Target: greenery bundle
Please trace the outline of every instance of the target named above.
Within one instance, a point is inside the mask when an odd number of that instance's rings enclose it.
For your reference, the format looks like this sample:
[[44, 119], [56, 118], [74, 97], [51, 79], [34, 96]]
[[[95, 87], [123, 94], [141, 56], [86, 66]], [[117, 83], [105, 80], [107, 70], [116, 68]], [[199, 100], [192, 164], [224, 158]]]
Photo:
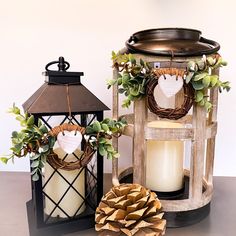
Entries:
[[117, 80], [112, 79], [108, 81], [108, 90], [112, 85], [118, 84], [118, 90], [120, 94], [125, 94], [126, 98], [123, 102], [122, 106], [127, 108], [130, 106], [131, 102], [137, 99], [140, 99], [146, 95], [146, 85], [148, 81], [151, 77], [152, 71], [150, 65], [141, 59], [138, 63], [132, 54], [121, 54], [113, 52], [112, 53], [113, 67], [117, 68], [119, 72]]
[[[19, 108], [14, 105], [9, 111], [9, 112], [15, 115], [17, 120], [19, 121], [22, 128], [19, 132], [13, 130], [11, 139], [12, 143], [12, 147], [9, 149], [13, 152], [8, 156], [0, 157], [0, 160], [6, 164], [10, 160], [14, 161], [14, 157], [21, 157], [29, 155], [31, 162], [31, 170], [32, 179], [36, 182], [39, 178], [39, 174], [42, 174], [42, 169], [46, 163], [48, 155], [53, 152], [53, 148], [56, 141], [55, 137], [48, 135], [49, 131], [39, 118], [37, 125], [35, 122], [35, 119], [33, 115], [29, 115], [26, 113], [22, 113]], [[114, 149], [112, 145], [111, 140], [112, 135], [120, 135], [122, 131], [126, 124], [126, 121], [123, 119], [117, 121], [107, 118], [100, 122], [96, 121], [91, 124], [92, 125], [87, 126], [84, 137], [89, 143], [93, 149], [97, 150], [101, 155], [106, 157], [109, 159], [118, 157], [119, 155]]]
[[195, 102], [201, 106], [204, 106], [209, 112], [211, 109], [212, 105], [209, 100], [209, 96], [207, 94], [207, 90], [211, 89], [212, 88], [218, 88], [221, 93], [225, 88], [226, 92], [230, 90], [230, 86], [228, 81], [224, 82], [220, 81], [218, 75], [214, 74], [214, 70], [218, 69], [220, 67], [225, 66], [228, 64], [218, 55], [215, 56], [217, 57], [209, 57], [203, 56], [200, 60], [194, 61], [189, 61], [188, 65], [187, 66], [187, 73], [185, 79], [186, 83], [191, 83], [195, 91]]
[[[138, 63], [132, 54], [123, 54], [112, 52], [113, 67], [118, 69], [119, 73], [117, 79], [113, 79], [108, 81], [108, 88], [116, 84], [118, 85], [118, 92], [125, 95], [126, 99], [123, 101], [123, 107], [129, 107], [132, 101], [142, 98], [146, 96], [146, 86], [149, 80], [155, 78], [155, 73], [153, 73], [153, 70], [149, 64], [141, 59]], [[224, 89], [228, 91], [230, 90], [230, 86], [228, 81], [224, 82], [220, 81], [218, 75], [214, 74], [214, 71], [220, 67], [228, 65], [219, 55], [207, 57], [205, 55], [199, 60], [193, 61], [189, 61], [187, 66], [185, 75], [184, 77], [185, 83], [191, 83], [193, 88], [195, 91], [195, 101], [198, 105], [203, 106], [210, 112], [212, 105], [209, 100], [209, 97], [207, 93], [209, 89], [214, 88], [218, 88], [220, 92]]]

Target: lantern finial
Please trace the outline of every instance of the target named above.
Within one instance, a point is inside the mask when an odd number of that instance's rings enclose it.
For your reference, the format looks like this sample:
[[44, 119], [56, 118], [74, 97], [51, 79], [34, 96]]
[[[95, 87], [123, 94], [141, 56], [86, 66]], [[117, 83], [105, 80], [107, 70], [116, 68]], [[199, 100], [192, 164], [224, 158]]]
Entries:
[[66, 71], [69, 67], [68, 65], [66, 69], [66, 64], [64, 58], [65, 57], [59, 57], [59, 61], [58, 65], [59, 71]]

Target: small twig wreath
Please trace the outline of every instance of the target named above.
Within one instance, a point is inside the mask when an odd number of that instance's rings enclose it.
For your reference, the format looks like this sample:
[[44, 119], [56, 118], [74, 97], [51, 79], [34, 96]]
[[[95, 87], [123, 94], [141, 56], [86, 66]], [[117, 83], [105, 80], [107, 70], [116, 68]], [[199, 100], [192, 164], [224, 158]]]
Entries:
[[174, 109], [170, 108], [163, 108], [158, 105], [155, 99], [154, 94], [154, 90], [157, 85], [158, 85], [158, 81], [161, 75], [169, 74], [172, 75], [180, 76], [183, 78], [185, 71], [180, 69], [172, 68], [164, 68], [162, 69], [157, 69], [153, 71], [154, 76], [147, 84], [146, 90], [147, 98], [147, 105], [150, 111], [154, 113], [160, 117], [160, 118], [164, 118], [176, 120], [186, 115], [192, 106], [194, 98], [194, 90], [191, 84], [187, 84], [184, 79], [183, 82], [183, 86], [184, 98], [183, 102], [181, 106]]
[[[86, 141], [84, 151], [82, 156], [79, 160], [72, 162], [68, 162], [59, 158], [57, 154], [53, 152], [53, 149], [51, 152], [47, 157], [47, 162], [51, 165], [56, 169], [60, 169], [69, 171], [79, 169], [82, 167], [86, 166], [90, 161], [95, 151], [91, 146], [88, 141]], [[80, 132], [84, 137], [85, 132], [85, 128], [78, 125], [66, 124], [66, 123], [59, 126], [54, 127], [53, 129], [48, 132], [48, 136], [51, 136], [56, 138], [57, 136], [60, 132], [69, 131], [73, 131]]]

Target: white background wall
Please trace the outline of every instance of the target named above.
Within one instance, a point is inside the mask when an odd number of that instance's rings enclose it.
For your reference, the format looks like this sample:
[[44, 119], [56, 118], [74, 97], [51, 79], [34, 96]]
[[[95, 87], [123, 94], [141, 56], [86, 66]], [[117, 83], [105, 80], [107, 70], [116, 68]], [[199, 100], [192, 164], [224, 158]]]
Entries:
[[[235, 74], [235, 40], [236, 36], [235, 17], [236, 2], [232, 0], [221, 1], [217, 0], [204, 1], [182, 0], [177, 1], [169, 0], [121, 0], [117, 1], [107, 0], [42, 0], [38, 1], [26, 0], [9, 0], [5, 1], [0, 0], [0, 154], [7, 154], [10, 146], [10, 137], [12, 130], [18, 129], [17, 123], [12, 116], [5, 112], [14, 102], [20, 106], [43, 82], [42, 72], [46, 63], [56, 59], [62, 55], [70, 62], [72, 71], [84, 71], [83, 83], [106, 104], [111, 108], [111, 91], [106, 89], [106, 80], [112, 76], [110, 55], [111, 51], [123, 48], [125, 42], [132, 33], [143, 29], [163, 27], [185, 27], [198, 29], [203, 32], [203, 36], [218, 41], [221, 45], [221, 54], [230, 64], [220, 72], [223, 80], [231, 80], [232, 89], [230, 93], [220, 95], [218, 120], [219, 124], [217, 139], [215, 170], [215, 175], [221, 175], [236, 176], [236, 162], [235, 141], [236, 127], [235, 123], [236, 97], [235, 89], [236, 85]], [[28, 171], [29, 167], [27, 157], [20, 160], [16, 160], [14, 165], [6, 165], [0, 164], [0, 170]], [[125, 149], [132, 143], [122, 140], [122, 155], [121, 159], [122, 166], [126, 166], [126, 156], [130, 153]], [[111, 163], [106, 161], [106, 171], [110, 170]], [[110, 116], [109, 111], [105, 116]]]

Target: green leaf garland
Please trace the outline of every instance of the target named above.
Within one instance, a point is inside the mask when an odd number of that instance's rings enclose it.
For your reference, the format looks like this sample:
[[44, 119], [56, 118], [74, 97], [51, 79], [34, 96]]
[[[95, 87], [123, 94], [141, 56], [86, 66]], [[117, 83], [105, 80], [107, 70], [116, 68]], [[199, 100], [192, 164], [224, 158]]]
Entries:
[[[123, 54], [112, 52], [113, 67], [118, 69], [118, 77], [115, 79], [109, 80], [107, 84], [109, 89], [113, 85], [118, 85], [118, 92], [125, 95], [126, 97], [123, 101], [122, 106], [128, 108], [133, 101], [140, 99], [146, 96], [146, 85], [150, 79], [154, 77], [153, 70], [148, 63], [141, 58], [138, 63], [132, 54]], [[198, 105], [203, 106], [207, 109], [208, 113], [212, 107], [208, 95], [208, 90], [212, 88], [218, 88], [221, 93], [223, 90], [230, 91], [230, 84], [228, 81], [224, 82], [220, 81], [219, 76], [213, 72], [220, 67], [228, 65], [223, 59], [218, 55], [206, 57], [205, 54], [201, 59], [194, 61], [189, 61], [186, 70], [186, 74], [184, 78], [186, 83], [191, 83], [195, 91], [195, 101]]]
[[[54, 145], [56, 141], [55, 137], [48, 135], [48, 130], [41, 120], [38, 120], [38, 124], [35, 124], [35, 119], [33, 115], [29, 115], [26, 113], [21, 113], [20, 109], [13, 104], [13, 107], [9, 109], [9, 112], [15, 115], [17, 122], [18, 120], [23, 128], [19, 131], [13, 131], [11, 139], [12, 143], [12, 147], [9, 149], [12, 151], [12, 155], [0, 157], [0, 161], [7, 164], [9, 160], [14, 161], [15, 156], [19, 158], [28, 155], [31, 162], [31, 173], [33, 181], [37, 181], [42, 172], [42, 168], [45, 166], [47, 157], [52, 151]], [[96, 121], [90, 125], [86, 127], [86, 131], [85, 135], [93, 148], [97, 149], [100, 155], [105, 156], [109, 159], [116, 158], [120, 155], [115, 151], [110, 139], [111, 139], [112, 135], [120, 135], [127, 122], [123, 119], [118, 120], [118, 121], [107, 118], [100, 122]]]
[[108, 89], [116, 84], [117, 84], [119, 88], [118, 91], [120, 94], [125, 94], [126, 98], [127, 99], [123, 100], [122, 107], [124, 107], [128, 108], [130, 105], [132, 101], [140, 99], [145, 96], [145, 90], [146, 84], [150, 75], [152, 72], [150, 67], [148, 63], [147, 63], [141, 59], [140, 59], [138, 63], [132, 54], [123, 54], [112, 52], [113, 67], [117, 68], [119, 72], [118, 77], [117, 79], [114, 79], [107, 81]]
[[199, 60], [194, 61], [190, 61], [187, 66], [187, 73], [185, 79], [186, 83], [191, 83], [193, 87], [195, 90], [195, 101], [198, 105], [203, 106], [207, 109], [208, 113], [211, 110], [212, 106], [211, 102], [210, 102], [208, 94], [208, 90], [212, 88], [218, 88], [220, 92], [225, 89], [226, 91], [230, 91], [230, 86], [228, 81], [224, 82], [220, 81], [218, 74], [214, 74], [215, 70], [219, 68], [227, 65], [227, 63], [218, 55], [214, 56], [216, 57], [208, 57], [204, 56]]
[[119, 153], [117, 153], [112, 145], [111, 141], [110, 139], [112, 135], [116, 135], [119, 136], [122, 132], [122, 131], [127, 124], [126, 120], [123, 118], [119, 119], [118, 121], [107, 118], [100, 122], [96, 121], [92, 124], [86, 127], [86, 133], [88, 137], [88, 140], [93, 147], [93, 148], [97, 149], [100, 155], [103, 156], [107, 157], [109, 159], [115, 158], [119, 157]]

